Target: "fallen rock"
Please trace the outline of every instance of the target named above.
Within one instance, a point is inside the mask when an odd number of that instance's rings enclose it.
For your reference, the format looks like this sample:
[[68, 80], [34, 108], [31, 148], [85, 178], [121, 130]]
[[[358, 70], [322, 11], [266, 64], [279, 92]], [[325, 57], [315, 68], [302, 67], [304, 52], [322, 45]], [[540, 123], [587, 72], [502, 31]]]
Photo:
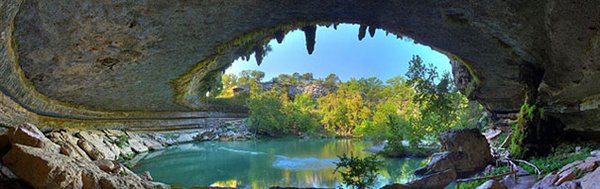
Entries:
[[[76, 136], [83, 140], [97, 152], [91, 152], [94, 153], [100, 153], [105, 157], [100, 159], [107, 159], [114, 160], [118, 158], [119, 152], [114, 152], [116, 151], [111, 148], [116, 148], [111, 146], [110, 146], [108, 142], [105, 142], [103, 137], [103, 133], [98, 131], [81, 131], [76, 134]], [[90, 155], [94, 161], [95, 160], [99, 160], [94, 158]], [[87, 150], [82, 147], [83, 151]], [[89, 155], [88, 151], [85, 152]], [[77, 143], [80, 144], [80, 142]]]
[[128, 142], [131, 148], [134, 152], [139, 153], [145, 152], [149, 150], [147, 146], [144, 144], [143, 139], [136, 134], [134, 133], [126, 132], [129, 137]]
[[90, 158], [84, 150], [79, 147], [78, 143], [79, 139], [75, 137], [70, 133], [66, 131], [62, 130], [61, 131], [57, 131], [49, 133], [48, 136], [49, 139], [60, 146], [60, 152], [61, 154], [80, 159], [92, 161], [91, 160]]
[[423, 189], [437, 189], [444, 188], [452, 182], [457, 178], [457, 173], [453, 170], [446, 170], [425, 176], [418, 180], [405, 184], [393, 184], [382, 187], [382, 189], [412, 189], [416, 188]]
[[100, 160], [97, 160], [93, 162], [96, 166], [97, 166], [102, 170], [108, 173], [112, 173], [118, 166], [111, 160], [104, 159]]
[[36, 188], [130, 188], [146, 188], [143, 183], [144, 181], [135, 174], [121, 175], [112, 175], [101, 170], [91, 162], [79, 160], [60, 154], [18, 144], [14, 144], [9, 152], [5, 155], [3, 159], [7, 166], [19, 177]]
[[7, 132], [6, 132], [8, 139], [11, 144], [20, 144], [35, 147], [46, 149], [50, 151], [58, 153], [60, 150], [60, 146], [54, 143], [44, 136], [44, 135], [36, 126], [26, 123], [21, 125], [14, 127], [9, 128]]
[[91, 159], [92, 160], [96, 160], [105, 159], [105, 157], [103, 153], [102, 153], [93, 146], [87, 141], [83, 139], [79, 139], [77, 144]]
[[480, 132], [478, 129], [459, 129], [442, 132], [440, 138], [442, 146], [442, 152], [433, 154], [431, 161], [427, 163], [427, 165], [416, 170], [414, 174], [423, 175], [430, 174], [449, 169], [455, 170], [459, 177], [466, 177], [473, 173], [483, 170], [488, 165], [493, 162], [493, 158], [491, 154], [487, 140]]
[[506, 189], [506, 186], [503, 185], [499, 182], [495, 180], [488, 180], [488, 181], [481, 185], [476, 188], [477, 189]]

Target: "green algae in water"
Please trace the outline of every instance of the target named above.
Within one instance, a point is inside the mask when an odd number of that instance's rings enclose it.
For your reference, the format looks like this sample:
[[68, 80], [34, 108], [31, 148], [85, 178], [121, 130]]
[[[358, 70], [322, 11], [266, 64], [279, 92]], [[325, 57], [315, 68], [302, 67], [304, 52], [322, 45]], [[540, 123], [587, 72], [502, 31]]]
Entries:
[[[333, 162], [337, 161], [336, 155], [347, 154], [351, 153], [362, 157], [370, 155], [362, 150], [373, 145], [369, 142], [350, 139], [312, 139], [308, 140], [289, 138], [279, 139], [229, 142], [200, 142], [177, 145], [164, 150], [150, 153], [134, 158], [135, 164], [132, 170], [137, 173], [149, 171], [155, 180], [180, 187], [189, 188], [195, 186], [228, 186], [242, 188], [267, 188], [271, 186], [319, 187], [334, 187], [340, 185], [341, 178], [333, 172], [335, 168]], [[385, 166], [380, 169], [379, 187], [389, 183], [402, 183], [414, 180], [413, 171], [423, 163], [424, 159], [384, 159]]]

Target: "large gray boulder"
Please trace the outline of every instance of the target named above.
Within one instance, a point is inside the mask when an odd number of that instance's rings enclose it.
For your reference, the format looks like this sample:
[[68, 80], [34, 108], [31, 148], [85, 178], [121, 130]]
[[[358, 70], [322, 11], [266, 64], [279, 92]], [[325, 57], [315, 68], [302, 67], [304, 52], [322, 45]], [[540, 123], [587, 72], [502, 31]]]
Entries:
[[144, 186], [144, 181], [136, 175], [126, 171], [122, 174], [110, 174], [103, 171], [93, 163], [88, 161], [83, 161], [60, 154], [47, 151], [43, 149], [18, 144], [14, 144], [11, 149], [3, 158], [6, 165], [19, 177], [36, 188], [148, 188], [148, 186]]
[[60, 152], [60, 146], [52, 142], [52, 141], [45, 137], [43, 133], [35, 126], [29, 123], [25, 123], [14, 127], [9, 128], [5, 134], [8, 139], [8, 142], [12, 144], [21, 144], [29, 146], [37, 147], [45, 149], [52, 152]]
[[455, 170], [459, 177], [464, 177], [484, 169], [489, 164], [493, 162], [493, 158], [490, 151], [489, 144], [485, 138], [478, 129], [459, 129], [442, 132], [440, 135], [440, 139], [442, 146], [442, 152], [439, 152], [432, 155], [431, 161], [427, 163], [427, 165], [416, 170], [415, 173], [419, 175], [427, 175], [451, 169]]

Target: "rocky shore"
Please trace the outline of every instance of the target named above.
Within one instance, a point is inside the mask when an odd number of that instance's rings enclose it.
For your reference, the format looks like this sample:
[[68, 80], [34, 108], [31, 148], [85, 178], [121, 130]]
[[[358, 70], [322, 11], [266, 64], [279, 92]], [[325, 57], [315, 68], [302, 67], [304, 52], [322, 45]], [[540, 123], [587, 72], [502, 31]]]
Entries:
[[121, 163], [124, 160], [128, 160], [141, 153], [162, 149], [170, 145], [187, 142], [211, 140], [244, 140], [254, 137], [248, 130], [243, 120], [226, 121], [216, 127], [165, 131], [135, 131], [113, 130], [86, 130], [82, 131], [68, 130], [54, 130], [43, 132], [31, 124], [24, 124], [4, 129], [0, 135], [0, 154], [2, 158], [0, 166], [0, 186], [9, 186], [9, 188], [170, 188], [170, 186], [157, 182], [153, 182], [150, 173], [146, 172], [139, 175], [134, 173]]

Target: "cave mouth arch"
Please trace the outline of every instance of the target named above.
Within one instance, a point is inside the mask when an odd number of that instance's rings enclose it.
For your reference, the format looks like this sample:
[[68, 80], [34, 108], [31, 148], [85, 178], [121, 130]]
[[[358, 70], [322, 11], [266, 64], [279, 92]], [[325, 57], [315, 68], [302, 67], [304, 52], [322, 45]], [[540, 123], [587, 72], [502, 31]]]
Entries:
[[[196, 1], [172, 3], [164, 2], [117, 2], [110, 4], [95, 2], [54, 3], [39, 1], [25, 1], [3, 8], [7, 10], [2, 12], [8, 19], [1, 31], [6, 33], [4, 47], [15, 60], [7, 60], [11, 69], [1, 69], [5, 74], [11, 76], [11, 80], [2, 80], [7, 96], [28, 109], [45, 116], [84, 119], [132, 119], [186, 117], [177, 112], [189, 113], [199, 106], [191, 98], [198, 95], [224, 66], [238, 57], [226, 44], [240, 43], [262, 37], [256, 32], [295, 24], [294, 29], [318, 24], [351, 23], [381, 28], [394, 34], [408, 36], [420, 43], [433, 47], [450, 55], [477, 76], [467, 81], [465, 85], [476, 99], [483, 101], [497, 112], [517, 112], [525, 93], [520, 76], [528, 75], [521, 69], [524, 65], [536, 67], [540, 63], [535, 41], [527, 40], [534, 36], [544, 36], [543, 18], [517, 11], [524, 7], [531, 7], [533, 13], [544, 13], [541, 5], [533, 3], [513, 3], [498, 1], [475, 3], [436, 1], [383, 1], [331, 2], [265, 1], [246, 1], [219, 3]], [[91, 13], [107, 13], [96, 17], [86, 17]], [[55, 22], [67, 18], [77, 22]], [[56, 10], [74, 10], [57, 14]]]
[[[395, 45], [413, 44], [413, 46], [405, 47], [401, 50], [425, 53], [430, 56], [434, 56], [436, 64], [442, 63], [445, 69], [438, 73], [450, 72], [450, 57], [442, 53], [438, 50], [418, 42], [408, 37], [388, 32], [375, 26], [347, 23], [332, 23], [316, 22], [314, 23], [292, 23], [288, 25], [279, 25], [273, 28], [258, 30], [236, 38], [232, 41], [222, 44], [216, 48], [218, 53], [206, 60], [201, 61], [193, 70], [197, 72], [188, 72], [172, 82], [174, 88], [177, 92], [175, 98], [177, 102], [190, 108], [198, 110], [207, 105], [196, 99], [203, 96], [209, 91], [217, 86], [221, 76], [229, 68], [233, 67], [234, 63], [240, 64], [244, 61], [250, 62], [250, 58], [258, 65], [254, 68], [260, 70], [263, 60], [271, 50], [276, 50], [278, 47], [273, 48], [272, 46], [286, 44], [285, 39], [287, 35], [291, 34], [296, 37], [293, 42], [297, 42], [299, 33], [302, 33], [305, 43], [305, 51], [309, 58], [315, 50], [317, 32], [317, 28], [322, 28], [318, 31], [325, 31], [329, 33], [337, 33], [343, 36], [343, 40], [349, 40], [362, 41], [366, 38], [374, 38], [377, 32], [381, 35], [385, 35], [384, 39]], [[348, 30], [355, 30], [353, 39], [348, 38]], [[370, 57], [377, 56], [377, 52], [370, 51], [366, 56]], [[334, 51], [333, 53], [343, 56], [349, 56], [340, 51]], [[365, 64], [373, 63], [377, 65], [377, 62], [365, 62]], [[399, 72], [393, 75], [396, 76], [403, 74]], [[204, 79], [198, 79], [198, 76], [204, 76]], [[403, 57], [407, 63], [409, 58]], [[393, 65], [386, 65], [385, 67], [393, 67]], [[402, 54], [402, 52], [392, 53], [393, 54]], [[357, 48], [367, 48], [362, 46]], [[286, 50], [288, 54], [292, 52]], [[338, 31], [339, 26], [342, 30]], [[196, 87], [195, 89], [189, 87]]]

